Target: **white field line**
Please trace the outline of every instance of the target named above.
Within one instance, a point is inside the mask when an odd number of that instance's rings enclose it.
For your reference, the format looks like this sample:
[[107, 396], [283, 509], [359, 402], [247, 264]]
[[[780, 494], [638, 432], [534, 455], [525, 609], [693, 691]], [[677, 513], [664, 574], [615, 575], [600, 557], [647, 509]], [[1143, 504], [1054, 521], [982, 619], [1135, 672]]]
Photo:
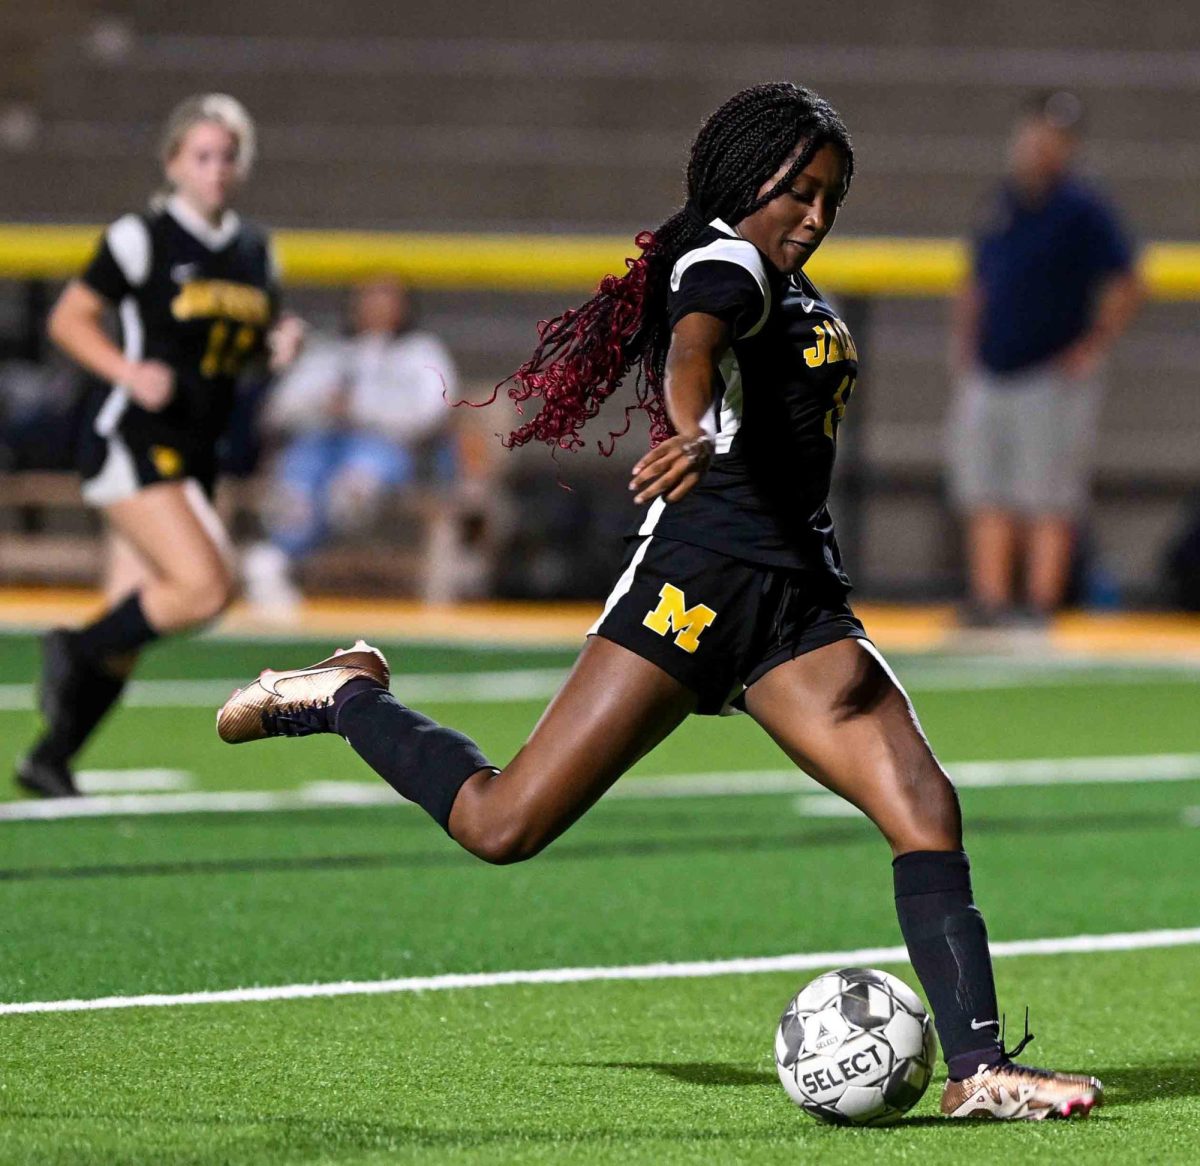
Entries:
[[[290, 811], [340, 807], [411, 806], [382, 782], [313, 781], [291, 791], [203, 791], [149, 794], [128, 793], [37, 801], [0, 802], [0, 822], [121, 816]], [[948, 765], [959, 788], [1045, 787], [1082, 784], [1153, 783], [1200, 780], [1200, 754], [1164, 754], [1160, 755], [963, 762]], [[618, 800], [799, 794], [794, 809], [813, 817], [858, 816], [858, 812], [832, 794], [813, 793], [813, 783], [798, 769], [658, 775], [620, 781], [605, 797]]]
[[[380, 980], [282, 985], [174, 994], [155, 994], [31, 1002], [0, 1003], [0, 1014], [98, 1011], [138, 1007], [167, 1007], [185, 1005], [247, 1003], [348, 996], [381, 995], [506, 986], [704, 978], [721, 976], [806, 971], [825, 968], [907, 962], [906, 948], [897, 946], [765, 957], [617, 966], [559, 968], [481, 973], [465, 973]], [[990, 949], [994, 957], [1098, 953], [1200, 945], [1200, 927], [1194, 928], [1033, 939], [993, 943]]]
[[862, 818], [862, 812], [849, 802], [833, 794], [825, 794], [807, 794], [798, 796], [792, 803], [793, 810], [799, 815], [805, 817], [844, 818]]
[[93, 795], [124, 792], [158, 792], [186, 790], [194, 784], [192, 776], [188, 771], [160, 768], [141, 769], [83, 770], [75, 773], [76, 786], [86, 795]]
[[[0, 821], [51, 820], [98, 817], [167, 815], [203, 812], [230, 813], [386, 806], [408, 809], [413, 804], [399, 797], [382, 781], [359, 782], [314, 780], [293, 791], [203, 791], [150, 795], [129, 794], [34, 801], [0, 802]], [[808, 779], [797, 770], [667, 775], [634, 779], [617, 784], [605, 798], [628, 799], [673, 798], [752, 795], [795, 792], [808, 787]]]
[[[407, 702], [452, 701], [483, 703], [525, 699], [542, 699], [554, 694], [565, 675], [563, 668], [442, 674], [415, 674], [394, 677], [394, 688]], [[195, 680], [134, 680], [123, 697], [123, 704], [134, 707], [173, 708], [219, 707], [237, 687], [246, 685], [250, 678]], [[0, 711], [26, 710], [34, 708], [33, 688], [29, 684], [0, 684]]]
[[954, 784], [963, 788], [986, 788], [1006, 786], [1030, 786], [1076, 784], [1143, 783], [1185, 781], [1200, 778], [1200, 754], [1152, 754], [1141, 756], [1112, 756], [947, 763]]
[[0, 821], [43, 821], [68, 819], [171, 815], [195, 813], [227, 813], [280, 812], [353, 805], [359, 806], [384, 804], [409, 805], [381, 782], [376, 797], [347, 800], [326, 795], [310, 796], [305, 788], [288, 791], [187, 792], [156, 794], [121, 794], [86, 796], [75, 798], [0, 803]]
[[[901, 668], [904, 686], [912, 693], [998, 690], [1078, 684], [1102, 686], [1153, 683], [1169, 680], [1183, 683], [1200, 682], [1200, 670], [1147, 660], [1131, 667], [1127, 661], [1110, 667], [1091, 661], [1057, 659], [1036, 663], [990, 659], [978, 663], [964, 662], [928, 664], [909, 662]], [[520, 699], [544, 700], [555, 694], [567, 672], [562, 667], [451, 673], [398, 674], [393, 679], [393, 689], [408, 703], [434, 702], [495, 703]], [[129, 707], [172, 708], [219, 707], [235, 688], [247, 684], [248, 677], [232, 679], [192, 680], [173, 679], [133, 681], [122, 700]], [[33, 687], [28, 684], [0, 683], [0, 711], [27, 711], [34, 707]]]

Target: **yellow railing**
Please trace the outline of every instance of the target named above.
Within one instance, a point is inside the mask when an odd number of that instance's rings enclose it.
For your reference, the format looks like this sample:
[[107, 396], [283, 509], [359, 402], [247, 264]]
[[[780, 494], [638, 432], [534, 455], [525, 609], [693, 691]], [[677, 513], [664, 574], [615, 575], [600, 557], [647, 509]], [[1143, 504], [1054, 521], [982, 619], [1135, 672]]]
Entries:
[[[461, 234], [278, 230], [274, 237], [287, 280], [298, 285], [337, 286], [382, 273], [399, 275], [418, 287], [435, 289], [580, 290], [592, 286], [605, 273], [621, 270], [625, 257], [636, 251], [630, 239], [610, 236], [523, 234]], [[824, 289], [845, 294], [927, 297], [946, 295], [956, 287], [966, 271], [967, 251], [963, 242], [951, 239], [840, 236], [829, 241], [807, 270]], [[0, 278], [67, 278], [81, 268], [100, 234], [101, 227], [0, 224]], [[1200, 243], [1150, 243], [1142, 251], [1142, 271], [1151, 297], [1163, 300], [1200, 300]]]

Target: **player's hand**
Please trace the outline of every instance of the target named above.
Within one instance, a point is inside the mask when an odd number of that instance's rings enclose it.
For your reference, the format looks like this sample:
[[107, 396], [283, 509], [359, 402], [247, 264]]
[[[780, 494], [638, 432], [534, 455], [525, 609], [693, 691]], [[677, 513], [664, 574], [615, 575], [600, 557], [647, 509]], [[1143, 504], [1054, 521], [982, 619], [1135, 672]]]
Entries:
[[279, 372], [288, 367], [298, 357], [304, 346], [308, 328], [307, 323], [299, 317], [291, 314], [283, 314], [267, 335], [267, 345], [269, 353], [269, 367], [272, 372]]
[[710, 463], [714, 450], [714, 441], [707, 433], [690, 435], [677, 435], [666, 440], [639, 460], [633, 469], [629, 489], [635, 492], [634, 503], [641, 504], [664, 495], [668, 503], [676, 502], [687, 494], [700, 480]]
[[169, 366], [159, 361], [149, 360], [131, 364], [124, 378], [124, 384], [132, 400], [142, 408], [152, 412], [158, 412], [165, 408], [174, 397], [175, 387], [174, 371]]

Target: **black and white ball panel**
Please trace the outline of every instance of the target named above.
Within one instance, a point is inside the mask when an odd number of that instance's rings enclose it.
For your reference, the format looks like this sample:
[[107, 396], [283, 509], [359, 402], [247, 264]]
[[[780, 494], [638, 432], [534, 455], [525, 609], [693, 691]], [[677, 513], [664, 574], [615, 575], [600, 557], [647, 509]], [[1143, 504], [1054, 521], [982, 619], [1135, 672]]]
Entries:
[[820, 1120], [842, 1123], [880, 1125], [895, 1121], [922, 1097], [932, 1075], [935, 1053], [932, 1025], [916, 994], [899, 979], [874, 969], [848, 968], [822, 975], [803, 988], [786, 1008], [776, 1034], [777, 1074], [793, 1102]]

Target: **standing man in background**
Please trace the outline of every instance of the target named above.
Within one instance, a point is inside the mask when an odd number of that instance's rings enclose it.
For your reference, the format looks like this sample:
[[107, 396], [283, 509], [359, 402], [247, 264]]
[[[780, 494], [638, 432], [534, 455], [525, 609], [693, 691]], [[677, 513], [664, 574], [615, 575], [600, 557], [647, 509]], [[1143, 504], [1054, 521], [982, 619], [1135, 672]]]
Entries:
[[[992, 626], [1010, 619], [1023, 601], [1032, 617], [1042, 621], [1061, 605], [1069, 576], [1077, 524], [1087, 503], [1100, 393], [1100, 372], [1111, 346], [1129, 324], [1141, 297], [1131, 244], [1106, 200], [1070, 172], [1080, 141], [1084, 108], [1074, 94], [1057, 92], [1031, 100], [1017, 123], [1010, 147], [1007, 177], [993, 199], [985, 226], [975, 239], [971, 277], [953, 305], [951, 362], [957, 390], [951, 417], [949, 462], [953, 498], [966, 520], [969, 598], [964, 620], [974, 626]], [[1025, 586], [1017, 593], [1018, 566]]]

